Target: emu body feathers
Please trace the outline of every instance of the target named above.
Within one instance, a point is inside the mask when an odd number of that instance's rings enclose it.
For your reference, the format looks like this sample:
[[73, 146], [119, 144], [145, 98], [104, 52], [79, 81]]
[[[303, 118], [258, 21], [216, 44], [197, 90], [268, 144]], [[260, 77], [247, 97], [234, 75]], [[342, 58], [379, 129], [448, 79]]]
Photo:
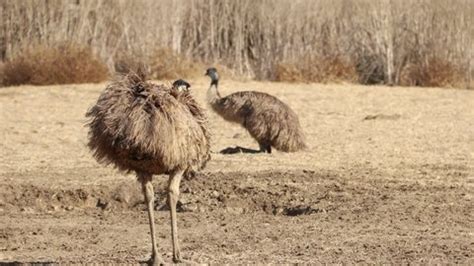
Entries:
[[99, 98], [96, 104], [87, 112], [86, 116], [91, 119], [89, 125], [89, 141], [88, 145], [94, 153], [95, 158], [102, 163], [108, 164], [113, 163], [119, 170], [143, 172], [154, 174], [168, 173], [177, 169], [187, 170], [202, 168], [210, 157], [210, 143], [206, 117], [203, 111], [187, 91], [181, 92], [163, 85], [157, 85], [142, 81], [139, 77], [129, 74], [110, 84]]
[[305, 138], [300, 125], [298, 117], [294, 111], [287, 105], [275, 97], [266, 93], [254, 91], [243, 91], [234, 93], [224, 97], [220, 96], [217, 86], [218, 82], [218, 78], [217, 71], [212, 68], [205, 73], [211, 77], [211, 84], [207, 96], [208, 102], [214, 111], [227, 121], [238, 123], [248, 130], [250, 134], [259, 144], [261, 149], [271, 151], [270, 147], [274, 147], [278, 150], [286, 152], [293, 152], [306, 148]]

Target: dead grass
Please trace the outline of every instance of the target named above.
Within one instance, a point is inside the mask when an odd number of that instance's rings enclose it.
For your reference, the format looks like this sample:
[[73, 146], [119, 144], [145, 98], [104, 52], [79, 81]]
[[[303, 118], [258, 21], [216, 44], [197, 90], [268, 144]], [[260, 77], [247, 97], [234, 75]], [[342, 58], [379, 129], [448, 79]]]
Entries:
[[53, 47], [42, 45], [37, 45], [31, 46], [25, 49], [17, 56], [5, 62], [3, 69], [3, 85], [8, 86], [26, 84], [41, 85], [58, 84], [81, 83], [96, 83], [106, 80], [108, 76], [108, 70], [106, 65], [92, 54], [92, 50], [89, 48], [72, 44], [61, 44]]
[[385, 83], [386, 77], [386, 65], [382, 56], [375, 54], [364, 54], [357, 57], [356, 62], [356, 69], [358, 77], [358, 82], [361, 84], [372, 85], [377, 84], [381, 84]]
[[196, 77], [204, 75], [205, 65], [197, 60], [193, 60], [173, 52], [170, 48], [157, 48], [153, 53], [148, 63], [150, 67], [150, 77], [154, 79], [170, 79], [187, 78]]
[[227, 79], [238, 80], [244, 80], [243, 76], [238, 74], [237, 72], [223, 64], [215, 62], [213, 63], [206, 63], [199, 59], [178, 54], [172, 51], [171, 49], [162, 47], [155, 50], [151, 59], [145, 59], [137, 61], [136, 57], [130, 57], [119, 62], [127, 61], [129, 65], [134, 66], [142, 62], [148, 65], [150, 78], [162, 80], [172, 80], [180, 78], [190, 79], [203, 77], [206, 69], [210, 67], [216, 67], [221, 75]]
[[401, 71], [399, 85], [406, 86], [438, 87], [455, 87], [462, 88], [463, 75], [465, 72], [451, 63], [436, 57], [432, 57], [426, 60], [419, 60], [415, 63], [410, 63]]
[[313, 58], [302, 58], [296, 62], [285, 62], [277, 64], [275, 68], [275, 81], [294, 82], [317, 82], [321, 83], [346, 81], [347, 82], [355, 82], [357, 79], [357, 73], [354, 66], [350, 61], [338, 56], [331, 56], [333, 57]]
[[[467, 87], [472, 80], [474, 60], [472, 54], [472, 21], [474, 10], [470, 0], [413, 0], [345, 1], [305, 0], [293, 2], [284, 0], [266, 1], [229, 1], [207, 0], [181, 1], [167, 0], [117, 1], [102, 0], [92, 1], [39, 1], [18, 0], [14, 1], [0, 1], [0, 13], [3, 19], [0, 25], [0, 60], [12, 60], [22, 53], [21, 48], [37, 43], [53, 46], [60, 42], [66, 41], [92, 47], [95, 53], [112, 69], [115, 59], [126, 53], [153, 61], [152, 69], [156, 78], [172, 78], [202, 75], [203, 68], [195, 73], [195, 62], [217, 62], [227, 66], [240, 75], [261, 80], [277, 79], [295, 81], [321, 81], [353, 79], [352, 70], [348, 71], [338, 63], [319, 66], [308, 65], [308, 69], [301, 73], [298, 58], [326, 58], [336, 54], [350, 59], [357, 69], [358, 77], [355, 81], [364, 84], [398, 84], [400, 72], [406, 65], [405, 58], [414, 54], [437, 58], [460, 69], [470, 69], [462, 74], [462, 87]], [[418, 68], [427, 66], [429, 69], [407, 71], [421, 74], [410, 74], [409, 84], [417, 84], [416, 80], [429, 84], [445, 84], [454, 78], [433, 82], [427, 73], [433, 71], [426, 63], [414, 61], [410, 57], [410, 62], [416, 63]], [[156, 51], [157, 46], [170, 48]], [[334, 73], [329, 71], [335, 65]]]

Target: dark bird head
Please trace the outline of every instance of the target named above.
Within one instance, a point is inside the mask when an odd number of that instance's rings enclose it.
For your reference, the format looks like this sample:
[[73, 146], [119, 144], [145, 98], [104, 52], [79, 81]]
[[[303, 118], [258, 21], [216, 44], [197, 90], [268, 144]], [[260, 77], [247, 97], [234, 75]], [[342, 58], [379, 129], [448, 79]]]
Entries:
[[217, 86], [219, 78], [216, 68], [212, 67], [207, 69], [205, 75], [209, 76], [211, 79], [211, 86], [213, 85]]
[[179, 90], [177, 91], [188, 91], [191, 86], [189, 83], [182, 79], [177, 79], [179, 80], [174, 81], [172, 85], [175, 88]]

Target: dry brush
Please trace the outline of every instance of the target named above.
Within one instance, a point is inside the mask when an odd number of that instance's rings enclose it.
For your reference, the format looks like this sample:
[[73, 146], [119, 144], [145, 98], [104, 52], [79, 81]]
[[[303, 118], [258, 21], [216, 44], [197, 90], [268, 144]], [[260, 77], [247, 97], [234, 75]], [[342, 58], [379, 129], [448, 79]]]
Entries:
[[183, 57], [208, 64], [219, 63], [233, 69], [239, 74], [258, 79], [312, 81], [354, 80], [364, 84], [384, 83], [389, 84], [413, 84], [423, 86], [446, 86], [465, 87], [472, 83], [473, 65], [473, 26], [474, 9], [470, 0], [407, 0], [403, 1], [389, 0], [334, 1], [314, 0], [244, 0], [240, 1], [198, 0], [161, 0], [115, 1], [109, 0], [87, 1], [82, 0], [50, 1], [7, 0], [0, 3], [2, 19], [0, 26], [0, 57], [4, 60], [14, 58], [33, 42], [50, 45], [66, 41], [89, 46], [111, 69], [118, 58], [128, 57], [154, 61], [154, 55], [158, 48], [166, 48]]

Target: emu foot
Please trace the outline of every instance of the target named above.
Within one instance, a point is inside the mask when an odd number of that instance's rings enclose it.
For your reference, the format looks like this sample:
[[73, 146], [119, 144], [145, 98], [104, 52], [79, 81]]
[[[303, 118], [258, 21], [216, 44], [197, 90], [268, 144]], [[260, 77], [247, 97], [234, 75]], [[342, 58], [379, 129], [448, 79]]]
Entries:
[[198, 174], [198, 172], [194, 170], [189, 170], [187, 171], [183, 174], [183, 178], [186, 180], [191, 180], [195, 178]]
[[159, 254], [156, 253], [155, 252], [147, 262], [148, 265], [153, 266], [165, 265], [165, 261], [163, 259]]

